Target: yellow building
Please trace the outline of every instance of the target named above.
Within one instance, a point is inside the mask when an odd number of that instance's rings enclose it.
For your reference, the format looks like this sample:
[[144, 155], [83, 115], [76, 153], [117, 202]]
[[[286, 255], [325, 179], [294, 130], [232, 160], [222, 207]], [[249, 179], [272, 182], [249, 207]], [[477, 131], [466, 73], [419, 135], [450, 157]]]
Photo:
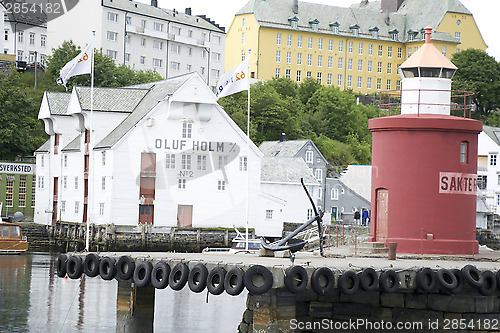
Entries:
[[486, 45], [477, 27], [471, 12], [457, 0], [384, 0], [373, 2], [362, 0], [360, 4], [346, 8], [287, 0], [250, 0], [235, 16], [226, 36], [226, 46], [225, 65], [226, 71], [240, 63], [251, 51], [251, 77], [266, 80], [276, 77], [286, 77], [299, 82], [310, 76], [325, 85], [332, 85], [362, 93], [371, 93], [381, 90], [400, 89], [400, 79], [397, 68], [424, 43], [424, 28], [428, 25], [434, 28], [432, 36], [433, 44], [449, 58], [456, 52], [470, 48], [487, 49]]

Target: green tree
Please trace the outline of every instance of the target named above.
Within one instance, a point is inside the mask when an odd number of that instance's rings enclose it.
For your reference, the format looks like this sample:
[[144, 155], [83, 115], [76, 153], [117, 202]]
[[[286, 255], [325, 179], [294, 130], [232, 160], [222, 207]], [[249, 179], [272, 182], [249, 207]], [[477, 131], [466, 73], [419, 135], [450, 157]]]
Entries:
[[494, 58], [490, 56], [484, 51], [476, 49], [468, 49], [459, 53], [455, 53], [452, 58], [452, 62], [459, 68], [454, 76], [452, 87], [455, 90], [462, 90], [474, 92], [473, 101], [476, 106], [477, 113], [475, 117], [480, 117], [498, 109], [500, 104], [500, 94], [497, 93], [500, 89], [500, 64]]
[[0, 155], [3, 160], [13, 160], [17, 157], [24, 156], [30, 156], [34, 150], [40, 146], [45, 140], [42, 122], [37, 121], [37, 116], [39, 108], [37, 103], [23, 87], [21, 75], [15, 71], [11, 71], [9, 75], [0, 79]]
[[311, 78], [306, 78], [299, 86], [299, 97], [303, 104], [306, 105], [311, 97], [313, 96], [316, 91], [322, 87], [317, 81]]

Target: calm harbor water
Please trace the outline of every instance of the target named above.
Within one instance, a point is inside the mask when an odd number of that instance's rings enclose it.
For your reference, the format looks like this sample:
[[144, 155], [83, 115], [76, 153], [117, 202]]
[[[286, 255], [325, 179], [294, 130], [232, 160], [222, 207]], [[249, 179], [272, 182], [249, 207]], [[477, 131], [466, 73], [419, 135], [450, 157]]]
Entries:
[[[116, 300], [117, 280], [105, 281], [99, 277], [74, 280], [58, 278], [55, 272], [56, 256], [47, 254], [26, 254], [24, 255], [0, 255], [0, 332], [93, 332], [114, 332], [116, 321]], [[187, 286], [180, 291], [174, 291], [169, 288], [155, 291], [155, 317], [154, 326], [155, 332], [236, 332], [244, 311], [246, 302], [246, 292], [234, 297], [224, 293], [218, 296], [209, 295], [209, 303], [206, 303], [206, 292], [194, 294]]]

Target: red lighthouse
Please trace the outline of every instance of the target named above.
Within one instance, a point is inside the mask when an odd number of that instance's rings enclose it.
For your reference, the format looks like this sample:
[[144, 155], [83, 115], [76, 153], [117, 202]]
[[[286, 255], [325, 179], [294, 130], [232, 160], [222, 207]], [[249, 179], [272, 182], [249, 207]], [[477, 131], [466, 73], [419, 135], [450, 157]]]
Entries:
[[426, 27], [426, 43], [399, 68], [402, 77], [401, 106], [401, 115], [370, 119], [369, 126], [373, 136], [371, 205], [372, 211], [371, 235], [369, 241], [398, 243], [398, 253], [451, 254], [478, 254], [478, 243], [475, 238], [476, 193], [477, 177], [477, 138], [482, 129], [482, 122], [450, 115], [451, 95], [451, 79], [457, 68], [430, 43], [431, 27]]

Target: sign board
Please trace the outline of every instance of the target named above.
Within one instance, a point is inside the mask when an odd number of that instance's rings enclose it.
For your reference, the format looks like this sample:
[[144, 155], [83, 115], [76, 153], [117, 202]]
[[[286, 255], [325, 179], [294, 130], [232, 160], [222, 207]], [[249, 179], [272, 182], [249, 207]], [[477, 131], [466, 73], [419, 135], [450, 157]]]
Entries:
[[8, 163], [0, 162], [0, 173], [17, 174], [35, 174], [35, 165], [33, 164], [10, 163]]
[[439, 181], [439, 193], [453, 194], [457, 194], [476, 195], [477, 181], [477, 175], [475, 174], [462, 173], [446, 172], [440, 172]]

